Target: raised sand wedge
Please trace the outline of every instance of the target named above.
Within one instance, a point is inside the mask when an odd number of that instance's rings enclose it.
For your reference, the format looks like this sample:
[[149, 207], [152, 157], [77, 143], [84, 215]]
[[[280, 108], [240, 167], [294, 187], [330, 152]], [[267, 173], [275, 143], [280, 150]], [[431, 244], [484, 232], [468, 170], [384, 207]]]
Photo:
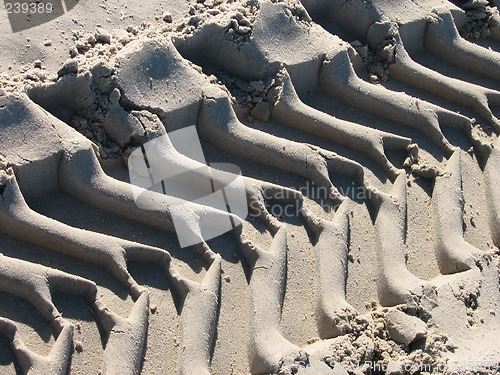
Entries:
[[[158, 166], [158, 174], [166, 173], [172, 176], [168, 180], [186, 188], [203, 190], [206, 181], [212, 181], [215, 187], [224, 187], [230, 185], [236, 176], [233, 172], [224, 170], [226, 166], [219, 163], [208, 165], [187, 155], [179, 151], [172, 141], [169, 134], [165, 131], [161, 138], [155, 140], [154, 149], [147, 161], [153, 170]], [[277, 199], [286, 202], [296, 201], [301, 203], [303, 196], [297, 191], [264, 181], [242, 176], [249, 210], [253, 208], [263, 221], [267, 223], [271, 229], [276, 229], [278, 225], [274, 217], [266, 209], [264, 196], [268, 199]], [[128, 160], [129, 170], [139, 171], [144, 162], [143, 156], [133, 153]], [[205, 193], [212, 193], [211, 189]]]
[[311, 210], [305, 205], [301, 211], [305, 219], [315, 231], [318, 237], [315, 247], [317, 254], [317, 261], [316, 265], [317, 273], [316, 279], [317, 307], [317, 323], [320, 336], [324, 339], [350, 333], [351, 329], [351, 321], [355, 319], [358, 313], [346, 300], [346, 288], [349, 245], [348, 235], [349, 227], [349, 200], [345, 200], [335, 213], [335, 218], [331, 221], [319, 218], [312, 214]]
[[[429, 15], [436, 6], [447, 6], [443, 2], [419, 1], [406, 4], [397, 2], [371, 1], [364, 5], [359, 0], [345, 4], [340, 2], [310, 1], [304, 0], [304, 5], [319, 22], [327, 28], [332, 24], [339, 28], [346, 34], [368, 44], [370, 48], [382, 57], [390, 72], [396, 79], [444, 97], [449, 100], [472, 108], [498, 130], [498, 121], [493, 115], [490, 107], [498, 105], [500, 94], [496, 91], [477, 86], [461, 80], [453, 79], [425, 67], [413, 61], [409, 55], [424, 50], [424, 47], [433, 51], [432, 46], [438, 43], [434, 41], [440, 35], [446, 35], [455, 30], [456, 34], [454, 38], [469, 49], [477, 51], [475, 56], [468, 54], [464, 61], [471, 60], [466, 68], [486, 73], [496, 69], [479, 68], [488, 61], [494, 65], [495, 57], [494, 53], [464, 40], [459, 36], [451, 17], [450, 10], [459, 18], [464, 15], [462, 11], [449, 3], [445, 15], [446, 25], [439, 31], [433, 29], [432, 23], [428, 25], [426, 19], [437, 21]], [[325, 77], [327, 83], [322, 87], [345, 100], [351, 100], [351, 104], [408, 125], [420, 128], [436, 142], [450, 152], [450, 148], [439, 129], [440, 124], [447, 126], [461, 128], [480, 152], [484, 152], [484, 146], [476, 136], [471, 133], [472, 125], [467, 119], [444, 109], [399, 94], [393, 97], [398, 100], [389, 100], [388, 94], [379, 87], [370, 86], [358, 78], [344, 52], [344, 57], [328, 57], [338, 61]], [[340, 15], [346, 12], [355, 15], [361, 22], [345, 24], [346, 18]], [[462, 58], [456, 57], [451, 63], [462, 64]], [[401, 109], [398, 120], [394, 109], [399, 105]], [[443, 48], [436, 47], [435, 50], [442, 54]], [[458, 53], [459, 49], [453, 47], [454, 53]], [[481, 60], [477, 65], [471, 61]], [[352, 95], [358, 99], [347, 99]], [[336, 78], [328, 78], [331, 73]], [[406, 51], [405, 46], [409, 48], [410, 54]], [[370, 95], [364, 97], [363, 92]]]
[[[68, 193], [94, 206], [139, 221], [169, 230], [174, 230], [166, 198], [146, 192], [140, 195], [140, 206], [149, 208], [144, 211], [132, 203], [131, 186], [111, 178], [104, 173], [89, 141], [70, 129], [56, 119], [50, 118], [63, 130], [69, 131], [68, 139], [74, 138], [72, 142], [65, 143], [66, 151], [59, 167], [59, 177], [61, 188]], [[180, 78], [189, 76], [191, 82], [205, 83], [203, 77], [182, 58], [171, 44], [148, 40], [133, 44], [125, 51], [117, 57], [117, 82], [123, 92], [130, 92], [129, 96], [123, 96], [123, 102], [136, 106], [143, 105], [161, 116], [164, 111], [175, 111], [177, 117], [168, 116], [167, 126], [172, 130], [170, 126], [175, 120], [179, 123], [189, 123], [189, 117], [198, 112], [194, 108], [186, 112], [178, 112], [167, 105], [161, 108], [156, 108], [159, 97], [170, 92], [167, 88], [174, 85], [181, 85]], [[162, 136], [161, 142], [156, 141], [159, 163], [186, 171], [190, 171], [189, 176], [198, 179], [210, 179], [223, 187], [234, 179], [234, 174], [210, 167], [183, 154], [176, 150], [164, 126], [154, 114], [150, 113], [150, 117], [155, 118], [156, 133], [150, 136], [150, 141]], [[243, 176], [249, 207], [258, 207], [258, 213], [272, 228], [276, 228], [276, 219], [271, 216], [265, 206], [263, 196], [300, 201], [301, 193], [267, 182]], [[137, 66], [144, 60], [149, 61], [149, 66], [164, 78], [157, 78], [153, 87], [149, 89], [153, 94], [138, 99], [135, 94], [146, 88], [140, 78], [134, 76], [131, 72], [138, 71]], [[46, 85], [31, 91], [30, 95], [39, 101], [38, 92], [52, 93], [52, 100], [45, 98], [40, 102], [45, 105], [63, 100], [68, 87], [69, 76], [65, 81], [60, 81], [53, 85]], [[189, 107], [197, 97], [192, 89], [192, 96], [183, 96], [177, 102]], [[132, 129], [126, 129], [120, 133], [124, 139], [133, 139]], [[128, 165], [133, 167], [136, 163], [139, 167], [144, 163], [143, 157], [138, 160], [131, 158]], [[200, 206], [197, 212], [200, 217], [210, 214], [218, 215], [216, 209], [204, 213]], [[87, 87], [89, 80], [83, 80], [85, 75], [74, 77], [75, 83], [79, 82]], [[110, 99], [122, 98], [121, 94], [115, 95], [117, 88], [109, 94]], [[165, 59], [176, 62], [166, 67], [160, 63]], [[240, 219], [234, 215], [222, 214], [237, 223]], [[128, 114], [117, 102], [114, 108]], [[78, 106], [78, 111], [86, 110], [89, 104]], [[97, 65], [90, 70], [96, 72], [102, 65]], [[176, 203], [176, 197], [169, 197], [169, 202]], [[81, 169], [76, 165], [86, 165]], [[87, 93], [91, 88], [85, 88]], [[137, 99], [137, 104], [131, 103]], [[211, 220], [215, 223], [221, 220]]]
[[452, 15], [447, 11], [437, 13], [437, 17], [432, 19], [428, 26], [425, 36], [425, 48], [440, 58], [451, 63], [490, 77], [496, 80], [500, 80], [500, 53], [492, 51], [476, 45], [467, 41], [460, 36], [454, 23]]
[[[306, 22], [308, 16], [300, 17], [286, 11], [290, 6], [281, 3], [271, 4], [264, 2], [252, 25], [253, 31], [252, 38], [241, 45], [221, 36], [224, 32], [221, 19], [205, 25], [190, 37], [178, 40], [176, 44], [183, 55], [203, 67], [208, 71], [222, 70], [239, 78], [264, 80], [275, 75], [279, 67], [274, 53], [269, 51], [271, 46], [278, 42], [282, 51], [281, 61], [289, 73], [291, 83], [302, 96], [306, 90], [315, 90], [320, 89], [346, 102], [350, 105], [420, 130], [442, 147], [447, 155], [451, 155], [453, 147], [443, 135], [440, 126], [460, 127], [476, 144], [482, 145], [480, 141], [471, 134], [472, 122], [466, 117], [419, 99], [366, 82], [357, 75], [349, 55], [353, 52], [347, 43], [313, 24]], [[283, 95], [285, 103], [278, 102], [271, 115], [283, 123], [329, 139], [367, 153], [386, 169], [394, 179], [397, 173], [381, 152], [379, 143], [376, 148], [371, 139], [384, 136], [371, 129], [362, 130], [361, 126], [340, 121], [306, 106], [297, 98], [293, 98], [290, 85], [285, 78]], [[208, 32], [217, 36], [211, 42], [214, 46], [213, 50], [202, 48], [200, 53], [197, 48]], [[401, 150], [403, 141], [387, 137], [387, 145]], [[480, 111], [492, 122], [496, 122], [487, 106]], [[488, 94], [494, 106], [497, 99], [496, 91], [491, 90]], [[294, 47], [308, 43], [308, 48], [301, 51], [295, 51]], [[301, 73], [307, 65], [309, 84], [304, 83], [305, 75]], [[354, 130], [347, 136], [341, 131], [344, 126]], [[250, 61], [254, 72], [260, 72], [253, 76], [248, 73]], [[235, 60], [245, 60], [245, 64], [231, 64]], [[286, 99], [292, 100], [293, 105], [287, 105]], [[216, 50], [225, 52], [216, 54], [211, 52]], [[296, 13], [301, 15], [300, 8], [299, 4]], [[362, 141], [370, 144], [359, 146]], [[273, 105], [276, 99], [269, 99]], [[364, 23], [357, 23], [361, 28]]]
[[[431, 50], [435, 48], [437, 53], [444, 55], [442, 51], [437, 51], [438, 45], [446, 40], [447, 46], [442, 45], [449, 51], [454, 50], [452, 54], [460, 59], [448, 60], [453, 64], [463, 64], [468, 69], [479, 71], [479, 67], [474, 67], [472, 63], [476, 62], [483, 67], [491, 62], [484, 61], [491, 59], [495, 54], [464, 39], [458, 33], [457, 27], [461, 27], [467, 19], [464, 10], [448, 1], [438, 0], [416, 0], [411, 3], [387, 0], [373, 0], [367, 1], [355, 0], [350, 2], [319, 0], [301, 0], [303, 4], [311, 14], [312, 18], [328, 28], [332, 26], [342, 31], [347, 37], [366, 42], [370, 27], [377, 22], [396, 22], [400, 27], [401, 37], [411, 54], [427, 49]], [[498, 38], [498, 25], [494, 25], [490, 33], [493, 38]], [[347, 13], [359, 21], [355, 23], [348, 22]], [[446, 15], [441, 20], [439, 25], [427, 25], [437, 22], [441, 15]], [[493, 10], [493, 25], [498, 18], [498, 14]], [[467, 51], [471, 52], [466, 58]]]
[[[372, 25], [368, 32], [368, 39], [370, 46], [373, 50], [380, 51], [389, 46], [393, 45], [395, 50], [393, 58], [393, 62], [389, 63], [389, 69], [391, 76], [399, 80], [450, 100], [460, 104], [471, 108], [498, 130], [500, 124], [491, 111], [490, 106], [500, 105], [500, 92], [486, 88], [463, 81], [445, 76], [415, 62], [410, 56], [405, 49], [404, 44], [399, 33], [397, 24], [392, 22], [377, 22]], [[471, 125], [463, 122], [463, 129], [470, 137]]]
[[415, 154], [417, 146], [411, 143], [411, 139], [402, 137], [338, 119], [306, 105], [299, 98], [293, 86], [290, 76], [285, 69], [283, 79], [283, 86], [271, 113], [272, 118], [303, 131], [328, 139], [335, 143], [341, 144], [367, 154], [379, 163], [393, 179], [401, 172], [389, 161], [384, 152], [384, 148], [400, 150], [407, 150]]
[[213, 345], [213, 342], [220, 298], [221, 257], [213, 253], [209, 255], [211, 263], [201, 283], [197, 283], [187, 279], [178, 272], [171, 268], [172, 280], [174, 286], [183, 299], [183, 304], [181, 314], [181, 341], [179, 349], [180, 364], [178, 373], [182, 375], [198, 374], [203, 375], [211, 374], [210, 365], [210, 352]]
[[[357, 0], [346, 2], [338, 0], [331, 1], [325, 0], [302, 0], [301, 2], [310, 14], [312, 18], [328, 29], [334, 26], [341, 30], [350, 39], [364, 41], [371, 25], [382, 20], [390, 20], [394, 21], [399, 20], [404, 38], [408, 37], [413, 43], [409, 46], [412, 48], [418, 48], [421, 44], [422, 37], [425, 30], [425, 16], [431, 11], [432, 7], [444, 4], [451, 8], [454, 13], [460, 12], [460, 9], [447, 1], [443, 1], [439, 0], [427, 2], [427, 3], [433, 3], [423, 10], [421, 3], [426, 3], [426, 1], [401, 2], [393, 0], [384, 1], [372, 0], [367, 1]], [[357, 22], [349, 22], [350, 17], [355, 17]]]
[[132, 295], [136, 298], [142, 293], [142, 289], [127, 271], [127, 259], [160, 263], [170, 261], [170, 255], [167, 251], [149, 246], [132, 242], [109, 236], [72, 227], [42, 215], [32, 210], [26, 203], [20, 191], [12, 169], [6, 171], [0, 171], [4, 181], [3, 203], [0, 212], [1, 230], [5, 233], [29, 242], [47, 247], [54, 251], [69, 255], [87, 262], [95, 263], [108, 270], [129, 289]]
[[379, 269], [378, 290], [380, 302], [386, 306], [401, 304], [406, 304], [413, 307], [423, 294], [428, 294], [432, 287], [430, 283], [420, 279], [408, 270], [405, 259], [406, 235], [407, 205], [407, 192], [406, 175], [402, 173], [396, 180], [389, 194], [381, 193], [378, 211], [375, 221], [375, 226], [378, 236], [378, 241], [380, 246], [378, 264]]
[[[160, 119], [164, 120], [169, 131], [182, 127], [196, 124], [202, 96], [201, 86], [206, 79], [197, 71], [190, 66], [186, 60], [182, 59], [173, 45], [167, 40], [161, 43], [155, 40], [142, 40], [129, 44], [116, 58], [116, 82], [122, 93], [122, 102], [129, 106], [143, 108], [159, 115]], [[190, 81], [189, 85], [182, 84]]]
[[332, 95], [338, 97], [356, 107], [420, 130], [433, 140], [449, 157], [455, 149], [444, 136], [440, 127], [441, 123], [448, 126], [463, 128], [470, 128], [472, 124], [470, 119], [464, 116], [403, 93], [395, 93], [383, 87], [369, 83], [360, 78], [355, 72], [350, 59], [348, 49], [331, 56], [327, 56], [320, 74], [320, 84], [323, 90]]
[[252, 373], [277, 373], [282, 366], [288, 366], [293, 363], [307, 360], [307, 354], [298, 347], [287, 340], [280, 331], [280, 320], [286, 274], [287, 254], [288, 250], [285, 225], [283, 225], [276, 234], [271, 247], [268, 251], [260, 249], [251, 242], [243, 237], [242, 240], [241, 251], [252, 267], [252, 273], [250, 283], [252, 304], [253, 308], [250, 314], [251, 335], [250, 340], [250, 360]]
[[476, 262], [484, 253], [467, 242], [463, 236], [463, 211], [464, 199], [462, 194], [461, 159], [461, 151], [457, 150], [449, 160], [444, 175], [436, 177], [433, 194], [433, 202], [437, 223], [437, 235], [438, 239], [437, 248], [438, 259], [440, 267], [442, 273], [449, 273], [465, 271], [476, 266]]
[[48, 356], [43, 356], [33, 352], [27, 347], [21, 337], [17, 326], [13, 321], [4, 318], [0, 318], [0, 335], [5, 337], [9, 342], [18, 361], [22, 375], [43, 375], [47, 374], [56, 375], [66, 375], [68, 370], [71, 354], [72, 343], [74, 327], [69, 323], [65, 323], [62, 328], [55, 343]]
[[490, 226], [495, 245], [500, 246], [500, 198], [497, 189], [500, 182], [500, 176], [498, 172], [498, 164], [500, 160], [500, 138], [497, 138], [494, 144], [490, 155], [486, 164], [484, 172], [485, 174], [485, 183], [487, 195], [490, 205]]
[[[329, 170], [349, 174], [355, 177], [361, 185], [369, 188], [363, 178], [363, 167], [355, 162], [330, 152], [311, 145], [305, 145], [267, 134], [249, 127], [239, 121], [225, 92], [212, 86], [205, 84], [201, 90], [204, 97], [202, 101], [197, 124], [197, 128], [201, 137], [221, 148], [229, 152], [252, 157], [259, 162], [301, 175], [313, 181], [318, 185], [329, 189], [332, 198], [343, 199], [336, 189], [332, 184], [328, 176]], [[118, 77], [117, 81], [123, 91], [128, 93], [127, 100], [137, 106], [141, 105], [153, 112], [161, 113], [165, 109], [155, 107], [156, 99], [164, 89], [166, 82], [175, 82], [178, 76], [186, 75], [185, 70], [193, 70], [185, 61], [177, 63], [172, 70], [165, 69], [162, 74], [163, 78], [153, 90], [155, 94], [145, 100], [141, 94], [137, 97], [133, 95], [140, 92], [139, 87], [144, 84], [139, 77], [134, 77], [131, 72], [125, 76], [125, 72], [138, 71], [133, 68], [135, 59], [130, 58], [121, 63], [122, 71], [118, 71]], [[178, 53], [174, 53], [171, 46], [150, 42], [144, 44], [142, 50], [136, 46], [134, 50], [142, 56], [141, 60], [155, 61], [154, 56], [169, 56], [175, 60], [182, 59]], [[200, 74], [193, 88], [202, 85], [203, 79]], [[163, 68], [159, 65], [154, 68], [158, 71]]]
[[[384, 145], [388, 148], [403, 151], [412, 143], [410, 139], [383, 132], [354, 123], [338, 119], [304, 104], [297, 94], [296, 90], [303, 94], [306, 89], [317, 89], [318, 83], [319, 68], [326, 52], [340, 48], [344, 45], [342, 41], [313, 24], [306, 22], [308, 16], [300, 5], [295, 4], [292, 12], [291, 4], [263, 2], [252, 26], [253, 31], [252, 38], [242, 45], [237, 45], [230, 39], [224, 37], [225, 30], [222, 25], [225, 20], [216, 20], [205, 25], [190, 37], [176, 40], [176, 45], [182, 54], [208, 71], [218, 70], [234, 75], [239, 79], [269, 80], [282, 81], [268, 91], [266, 101], [271, 107], [271, 117], [284, 124], [329, 140], [334, 143], [344, 145], [367, 154], [375, 160], [394, 178], [399, 172], [388, 160], [384, 152]], [[214, 49], [196, 49], [208, 33], [214, 36], [209, 40]], [[273, 47], [279, 45], [282, 52], [279, 59]], [[242, 64], [231, 64], [236, 59]], [[305, 80], [305, 67], [309, 81]], [[296, 48], [305, 44], [308, 48]], [[279, 74], [280, 66], [285, 66]], [[213, 53], [213, 51], [222, 51], [222, 53]], [[302, 18], [293, 14], [301, 14]], [[327, 39], [329, 43], [321, 42]]]
[[347, 175], [355, 179], [363, 188], [375, 194], [376, 190], [365, 180], [363, 167], [358, 163], [334, 153], [309, 144], [303, 144], [267, 134], [261, 131], [248, 127], [239, 121], [228, 98], [222, 90], [208, 86], [205, 90], [205, 98], [200, 115], [198, 126], [200, 135], [222, 149], [234, 154], [248, 156], [254, 160], [307, 178], [317, 185], [328, 189], [329, 195], [333, 200], [344, 200], [342, 196], [333, 185], [329, 176], [329, 172]]
[[[175, 46], [184, 57], [212, 73], [221, 71], [248, 81], [264, 79], [277, 73], [281, 66], [286, 67], [299, 94], [317, 88], [317, 79], [322, 60], [325, 54], [338, 47], [341, 40], [330, 35], [318, 25], [312, 23], [308, 14], [298, 1], [285, 1], [275, 2], [267, 0], [261, 2], [250, 15], [223, 13], [207, 21], [190, 35], [182, 35], [174, 39]], [[249, 24], [250, 36], [240, 40], [231, 36], [231, 26], [237, 18], [242, 23]]]
[[[252, 374], [262, 374], [273, 373], [284, 374], [302, 372], [306, 374], [319, 374], [346, 375], [347, 372], [340, 363], [332, 363], [328, 365], [315, 344], [307, 345], [302, 348], [292, 343], [284, 337], [280, 327], [281, 313], [287, 275], [287, 254], [288, 250], [286, 226], [282, 225], [275, 235], [269, 250], [264, 250], [247, 239], [245, 235], [241, 235], [241, 245], [240, 249], [252, 268], [250, 283], [252, 310], [250, 314], [250, 365]], [[324, 290], [318, 293], [324, 297], [331, 285], [322, 284], [333, 280], [328, 275], [322, 274], [319, 280], [319, 284]], [[339, 224], [349, 203], [344, 202], [340, 210], [337, 223]], [[327, 314], [333, 312], [328, 306], [322, 306], [328, 308], [323, 313]], [[310, 219], [314, 220], [311, 214], [306, 210], [305, 214]], [[328, 339], [318, 346], [328, 345]], [[334, 301], [342, 301], [342, 297]], [[347, 312], [343, 309], [342, 316]], [[322, 302], [318, 301], [320, 309]], [[339, 322], [329, 321], [336, 324]], [[322, 266], [326, 270], [326, 265]]]
[[[12, 95], [5, 99], [6, 104], [0, 111], [0, 124], [1, 124], [3, 165], [12, 165], [24, 196], [39, 196], [59, 189], [90, 205], [102, 210], [109, 211], [128, 218], [170, 231], [174, 230], [168, 202], [176, 202], [176, 198], [167, 199], [164, 195], [148, 191], [140, 195], [141, 209], [137, 204], [130, 184], [112, 178], [105, 174], [96, 155], [93, 144], [86, 138], [30, 101], [26, 95], [16, 96]], [[199, 217], [212, 214], [226, 219], [231, 216], [236, 223], [240, 220], [237, 216], [213, 208], [186, 202], [185, 204], [192, 210], [196, 211]], [[30, 183], [30, 175], [44, 173], [43, 184], [38, 185]], [[19, 151], [14, 148], [20, 134], [24, 135], [23, 156], [19, 156]], [[40, 147], [34, 145], [40, 136], [49, 139]], [[25, 115], [19, 119], [16, 114], [19, 109]], [[21, 134], [20, 127], [24, 129]]]
[[111, 310], [99, 299], [95, 302], [94, 307], [97, 317], [108, 335], [101, 371], [102, 375], [139, 375], [144, 354], [148, 326], [149, 308], [149, 296], [146, 291], [139, 296], [132, 309], [128, 318], [124, 318]]
[[[165, 133], [155, 144], [154, 154], [148, 161], [150, 165], [154, 164], [160, 166], [168, 166], [168, 174], [174, 175], [173, 171], [179, 171], [178, 177], [173, 177], [169, 178], [170, 182], [177, 182], [181, 186], [199, 191], [202, 190], [207, 181], [211, 181], [215, 187], [222, 187], [230, 185], [233, 181], [236, 175], [230, 171], [224, 170], [226, 166], [223, 164], [217, 163], [213, 165], [208, 165], [192, 158], [178, 151], [170, 138], [169, 134]], [[265, 203], [266, 199], [275, 199], [279, 201], [300, 203], [303, 199], [302, 194], [295, 190], [264, 181], [251, 178], [243, 175], [244, 187], [248, 208], [254, 210], [254, 214], [258, 215], [268, 225], [271, 230], [276, 230], [279, 225], [276, 218], [271, 215], [267, 209]], [[140, 165], [145, 162], [141, 154], [137, 159], [135, 153], [128, 158], [128, 164], [129, 170], [138, 170]], [[211, 190], [206, 192], [211, 193]]]

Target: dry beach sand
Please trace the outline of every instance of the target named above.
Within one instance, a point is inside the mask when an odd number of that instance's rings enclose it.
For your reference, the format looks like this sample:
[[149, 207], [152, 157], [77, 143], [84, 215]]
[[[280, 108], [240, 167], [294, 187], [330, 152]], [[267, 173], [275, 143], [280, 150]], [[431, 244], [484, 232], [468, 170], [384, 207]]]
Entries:
[[[13, 34], [6, 7], [0, 11], [0, 374], [60, 375], [207, 374], [496, 374], [500, 365], [500, 292], [499, 287], [500, 185], [500, 19], [497, 0], [448, 1], [444, 0], [184, 0], [150, 1], [84, 0], [64, 2], [68, 12], [53, 20]], [[241, 169], [243, 205], [249, 216], [188, 201], [180, 211], [175, 206], [202, 181], [211, 181], [210, 190], [225, 186], [235, 178], [217, 163], [228, 163]], [[179, 196], [167, 199], [160, 184], [136, 197], [128, 173], [154, 173], [157, 162], [193, 172], [175, 182], [185, 184]], [[185, 221], [194, 236], [205, 236], [203, 220], [222, 235], [181, 248], [176, 219]], [[174, 134], [195, 124], [204, 157], [196, 155], [197, 138], [183, 145]], [[228, 220], [242, 224], [226, 232]]]

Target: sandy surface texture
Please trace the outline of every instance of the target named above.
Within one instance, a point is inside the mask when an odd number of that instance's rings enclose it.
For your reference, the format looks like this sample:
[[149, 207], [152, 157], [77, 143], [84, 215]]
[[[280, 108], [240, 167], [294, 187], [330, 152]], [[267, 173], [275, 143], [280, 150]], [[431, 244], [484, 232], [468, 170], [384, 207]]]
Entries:
[[16, 2], [6, 0], [0, 8], [0, 347], [0, 375], [341, 374], [348, 375], [498, 374], [500, 363], [500, 295], [499, 280], [500, 212], [500, 19], [497, 0], [448, 1], [444, 0], [168, 0], [164, 1], [74, 0]]

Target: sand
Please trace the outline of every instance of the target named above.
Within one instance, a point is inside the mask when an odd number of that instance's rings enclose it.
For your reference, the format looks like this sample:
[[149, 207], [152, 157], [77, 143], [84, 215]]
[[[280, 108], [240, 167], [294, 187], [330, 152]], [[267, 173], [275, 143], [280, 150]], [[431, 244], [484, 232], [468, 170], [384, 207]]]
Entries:
[[[0, 10], [0, 369], [1, 375], [126, 374], [496, 374], [500, 365], [500, 290], [499, 286], [500, 196], [498, 192], [500, 157], [500, 27], [496, 1], [395, 0], [349, 1], [305, 0], [106, 1], [65, 2], [67, 12], [56, 19], [13, 34], [6, 11]], [[210, 206], [197, 199], [224, 187], [224, 205]], [[199, 138], [183, 139], [180, 134], [194, 125]], [[133, 189], [132, 179], [153, 186], [148, 192]], [[172, 177], [162, 163], [187, 173]]]

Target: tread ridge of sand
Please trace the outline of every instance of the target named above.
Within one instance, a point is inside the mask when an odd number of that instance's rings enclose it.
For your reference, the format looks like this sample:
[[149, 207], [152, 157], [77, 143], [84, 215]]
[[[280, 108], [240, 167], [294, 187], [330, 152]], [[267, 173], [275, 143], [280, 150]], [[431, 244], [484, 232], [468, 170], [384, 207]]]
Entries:
[[[343, 4], [321, 0], [260, 0], [255, 3], [202, 2], [188, 10], [190, 16], [164, 33], [138, 33], [117, 49], [113, 38], [95, 42], [84, 54], [67, 62], [55, 81], [0, 91], [0, 231], [29, 247], [40, 246], [55, 267], [40, 265], [27, 254], [0, 253], [0, 292], [27, 299], [53, 327], [55, 341], [47, 357], [34, 353], [24, 343], [24, 322], [0, 315], [0, 334], [7, 339], [23, 373], [34, 375], [71, 373], [84, 347], [75, 337], [84, 333], [57, 309], [53, 292], [82, 296], [101, 332], [102, 348], [89, 343], [94, 358], [100, 357], [100, 374], [144, 374], [163, 361], [148, 355], [165, 344], [164, 354], [177, 351], [176, 369], [156, 369], [184, 374], [216, 374], [231, 371], [259, 374], [365, 374], [384, 364], [386, 374], [408, 374], [427, 364], [435, 374], [463, 356], [476, 360], [469, 373], [494, 373], [489, 360], [500, 354], [497, 349], [479, 343], [499, 321], [494, 309], [498, 307], [498, 259], [500, 202], [496, 191], [500, 158], [498, 141], [500, 92], [465, 79], [451, 78], [415, 61], [415, 53], [426, 53], [490, 79], [493, 88], [500, 78], [500, 54], [464, 39], [458, 32], [466, 17], [460, 8], [441, 0], [414, 0], [409, 8], [391, 0], [365, 2], [358, 0]], [[188, 202], [182, 215], [195, 235], [203, 239], [203, 216], [222, 228], [224, 220], [243, 224], [226, 235], [182, 250], [162, 243], [175, 234], [173, 203], [183, 201], [151, 190], [135, 194], [129, 181], [115, 179], [107, 173], [133, 168], [132, 149], [163, 136], [159, 158], [224, 187], [232, 177], [214, 165], [206, 166], [180, 152], [169, 137], [169, 132], [194, 124], [210, 157], [241, 161], [249, 214], [246, 220], [223, 210]], [[103, 228], [85, 229], [31, 209], [31, 204], [59, 191], [101, 213], [132, 222], [139, 230], [151, 227], [156, 238], [146, 238], [122, 231], [108, 235]], [[430, 215], [435, 236], [425, 245], [423, 228], [419, 244], [434, 251], [440, 274], [427, 278], [417, 276], [408, 265], [408, 236], [420, 236], [407, 230], [415, 213]], [[145, 275], [134, 275], [130, 262], [157, 267], [170, 288], [177, 315], [166, 316], [179, 330], [159, 333], [154, 316], [170, 302], [165, 291], [139, 282]], [[111, 303], [110, 290], [92, 280], [57, 269], [60, 255], [73, 259], [81, 269], [96, 265], [117, 280], [125, 290], [125, 301]], [[474, 208], [464, 190], [477, 180], [490, 202], [477, 208], [477, 216], [485, 215], [486, 229], [465, 218]], [[235, 354], [219, 336], [232, 328], [227, 311], [246, 324], [246, 336], [232, 332], [236, 345]], [[348, 284], [355, 290], [362, 284], [373, 284], [374, 300], [364, 313], [359, 307], [362, 297], [348, 294]], [[340, 102], [371, 121], [348, 120], [334, 112]], [[327, 112], [305, 102], [311, 92], [319, 92], [333, 109]], [[418, 96], [386, 87], [385, 79], [397, 79], [402, 87], [419, 89]], [[430, 180], [427, 203], [409, 203], [419, 184], [424, 191]], [[113, 50], [104, 62], [93, 54], [96, 43]], [[238, 289], [249, 296], [247, 305], [225, 298]], [[468, 182], [464, 165], [482, 168], [482, 175]], [[352, 180], [364, 197], [353, 197], [341, 179]], [[361, 216], [372, 224], [351, 239]], [[492, 250], [466, 237], [473, 230]], [[490, 37], [498, 39], [500, 26], [491, 25]], [[343, 37], [359, 39], [348, 44], [331, 30], [336, 29]], [[326, 195], [314, 198], [309, 183]], [[365, 245], [354, 259], [354, 243]], [[305, 327], [316, 327], [311, 333], [300, 327], [299, 314]], [[448, 104], [435, 104], [435, 96], [444, 98]], [[295, 213], [275, 214], [278, 207]], [[339, 16], [360, 22], [339, 22]], [[457, 323], [445, 319], [455, 312]], [[119, 307], [122, 302], [130, 307], [129, 313]], [[232, 279], [227, 270], [240, 275]], [[167, 338], [176, 344], [167, 348]]]

